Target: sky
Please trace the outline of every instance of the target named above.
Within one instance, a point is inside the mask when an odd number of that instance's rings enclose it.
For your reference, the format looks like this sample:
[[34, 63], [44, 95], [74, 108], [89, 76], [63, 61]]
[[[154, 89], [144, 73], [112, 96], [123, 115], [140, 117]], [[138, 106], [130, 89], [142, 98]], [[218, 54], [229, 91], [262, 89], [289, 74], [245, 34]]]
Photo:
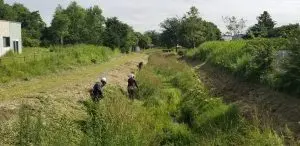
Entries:
[[39, 11], [44, 21], [49, 25], [53, 17], [54, 11], [58, 4], [61, 4], [65, 8], [71, 1], [75, 1], [82, 6], [87, 8], [97, 4], [103, 11], [103, 15], [106, 17], [111, 17], [116, 16], [122, 21], [132, 26], [136, 31], [143, 32], [149, 30], [155, 30], [160, 31], [159, 24], [168, 17], [180, 17], [189, 10], [190, 6], [196, 6], [199, 10], [201, 17], [207, 21], [213, 22], [220, 28], [222, 32], [226, 32], [226, 28], [221, 16], [236, 16], [247, 20], [246, 25], [249, 27], [257, 22], [256, 17], [264, 11], [268, 11], [276, 22], [278, 26], [294, 23], [300, 23], [300, 0], [5, 0], [6, 3], [12, 4], [16, 2], [23, 4], [32, 11]]

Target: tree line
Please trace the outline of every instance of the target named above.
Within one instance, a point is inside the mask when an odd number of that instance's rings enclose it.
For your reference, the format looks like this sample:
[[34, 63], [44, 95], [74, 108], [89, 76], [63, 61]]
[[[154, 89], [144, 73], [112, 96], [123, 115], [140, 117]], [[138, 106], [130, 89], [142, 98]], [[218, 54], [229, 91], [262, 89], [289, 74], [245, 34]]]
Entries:
[[[82, 7], [75, 2], [72, 2], [65, 8], [59, 5], [56, 9], [50, 26], [48, 28], [42, 19], [38, 11], [31, 11], [23, 5], [18, 3], [11, 5], [5, 4], [3, 0], [0, 0], [0, 19], [21, 22], [22, 24], [22, 35], [23, 45], [32, 47], [39, 46], [47, 46], [59, 44], [77, 44], [81, 43], [99, 45], [104, 45], [113, 48], [120, 48], [123, 52], [127, 52], [131, 49], [137, 46], [144, 48], [156, 46], [171, 48], [179, 45], [188, 48], [194, 48], [206, 41], [221, 40], [221, 32], [216, 25], [211, 22], [206, 21], [200, 17], [198, 9], [194, 6], [182, 17], [174, 17], [165, 19], [160, 25], [162, 31], [158, 32], [153, 30], [147, 31], [143, 33], [136, 32], [131, 26], [121, 21], [117, 17], [107, 18], [103, 16], [101, 8], [97, 6], [93, 6], [87, 9]], [[242, 30], [246, 28], [246, 20], [235, 17], [225, 17], [224, 20], [228, 29], [230, 34], [234, 36], [242, 34], [244, 39], [250, 39], [260, 37], [268, 38], [275, 37], [280, 37], [287, 38], [294, 35], [295, 30], [299, 29], [299, 24], [292, 24], [279, 27], [275, 27], [276, 23], [271, 17], [269, 13], [266, 11], [257, 18], [258, 22], [246, 31]]]
[[65, 9], [60, 5], [56, 8], [50, 27], [47, 27], [45, 22], [42, 19], [38, 11], [31, 11], [23, 5], [18, 3], [11, 5], [5, 4], [3, 0], [0, 0], [0, 19], [21, 22], [22, 24], [22, 35], [23, 45], [31, 47], [40, 46], [46, 46], [58, 44], [76, 44], [80, 43], [100, 45], [104, 45], [113, 48], [120, 48], [125, 52], [129, 51], [132, 47], [138, 46], [142, 48], [147, 48], [155, 46], [174, 47], [179, 44], [187, 48], [194, 47], [205, 41], [212, 40], [219, 40], [221, 33], [217, 26], [210, 22], [203, 20], [199, 15], [198, 9], [196, 7], [192, 7], [182, 18], [168, 18], [163, 22], [161, 24], [162, 32], [158, 32], [153, 30], [147, 31], [143, 33], [136, 32], [131, 26], [121, 21], [117, 17], [107, 18], [103, 16], [101, 8], [94, 6], [86, 9], [82, 7], [75, 2], [71, 2]]
[[242, 35], [244, 39], [265, 38], [295, 38], [300, 28], [299, 24], [290, 24], [277, 27], [275, 27], [276, 25], [276, 21], [272, 19], [272, 18], [269, 12], [265, 11], [257, 17], [257, 22], [255, 25], [251, 26], [244, 32], [245, 27], [246, 29], [246, 20], [242, 18], [238, 18], [234, 16], [224, 18], [224, 21], [228, 30], [227, 34], [234, 36]]

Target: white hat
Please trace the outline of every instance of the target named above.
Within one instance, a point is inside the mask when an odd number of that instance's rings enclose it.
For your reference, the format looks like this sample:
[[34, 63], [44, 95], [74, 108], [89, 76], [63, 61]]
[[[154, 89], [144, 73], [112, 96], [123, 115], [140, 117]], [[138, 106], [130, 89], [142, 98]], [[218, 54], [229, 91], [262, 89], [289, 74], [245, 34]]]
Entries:
[[107, 82], [107, 80], [104, 76], [102, 79], [101, 77], [101, 81], [106, 82]]
[[130, 78], [134, 78], [136, 76], [134, 74], [130, 74], [129, 77]]

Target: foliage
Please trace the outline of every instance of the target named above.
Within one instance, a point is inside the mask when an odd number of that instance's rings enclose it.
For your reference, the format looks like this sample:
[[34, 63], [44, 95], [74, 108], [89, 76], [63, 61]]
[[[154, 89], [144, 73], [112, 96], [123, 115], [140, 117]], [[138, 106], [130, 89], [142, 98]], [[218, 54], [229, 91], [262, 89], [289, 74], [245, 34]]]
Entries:
[[104, 29], [105, 19], [103, 15], [102, 17], [102, 11], [97, 5], [86, 10], [87, 11], [86, 18], [85, 17], [87, 25], [86, 23], [85, 29], [86, 37], [84, 37], [84, 40], [88, 42], [86, 43], [100, 45], [103, 43], [103, 34], [105, 27]]
[[64, 43], [64, 37], [66, 37], [69, 33], [70, 20], [67, 14], [64, 14], [63, 10], [61, 6], [58, 6], [56, 9], [56, 11], [53, 19], [51, 24], [51, 28], [55, 34], [56, 36], [56, 37], [60, 38], [60, 42], [62, 46]]
[[163, 31], [161, 35], [160, 40], [163, 46], [170, 48], [177, 45], [179, 43], [180, 35], [179, 36], [180, 32], [181, 23], [179, 19], [175, 18], [168, 18], [161, 23], [161, 27], [163, 30]]
[[299, 81], [300, 75], [300, 40], [299, 33], [300, 35], [300, 30], [298, 30], [298, 37], [294, 39], [292, 39], [290, 44], [289, 44], [287, 48], [291, 51], [289, 54], [289, 58], [287, 62], [288, 63], [284, 65], [284, 70], [285, 68], [286, 72], [282, 74], [281, 78], [282, 78], [279, 83], [279, 85], [281, 89], [299, 96], [300, 94], [300, 79]]
[[195, 7], [191, 7], [190, 11], [182, 18], [170, 18], [166, 19], [162, 24], [161, 22], [161, 27], [163, 31], [160, 38], [161, 40], [161, 44], [169, 48], [174, 47], [180, 44], [184, 47], [188, 48], [195, 47], [206, 41], [212, 40], [216, 40], [220, 39], [220, 31], [214, 23], [204, 21], [199, 15], [198, 9]]
[[153, 30], [149, 31], [146, 31], [144, 35], [149, 36], [151, 38], [152, 44], [152, 45], [157, 46], [161, 46], [160, 37], [161, 34]]
[[275, 28], [269, 31], [268, 36], [268, 37], [273, 38], [273, 37], [288, 38], [292, 38], [298, 36], [294, 33], [298, 31], [299, 31], [300, 27], [299, 24], [288, 24], [290, 25], [285, 25], [278, 27]]
[[138, 44], [139, 47], [146, 49], [150, 48], [152, 41], [152, 39], [146, 34], [142, 34], [144, 35], [139, 35], [138, 38], [139, 39]]
[[280, 49], [284, 49], [287, 44], [287, 39], [256, 39], [247, 41], [239, 40], [241, 41], [223, 42], [209, 42], [202, 44], [199, 48], [190, 51], [186, 54], [190, 57], [192, 57], [195, 59], [206, 60], [210, 63], [217, 66], [225, 69], [244, 79], [261, 82], [268, 84], [273, 87], [275, 87], [278, 80], [277, 76], [280, 74], [277, 67], [275, 61], [279, 61], [275, 59], [277, 53]]
[[257, 18], [258, 23], [248, 29], [246, 37], [248, 38], [263, 37], [267, 37], [270, 30], [271, 31], [273, 29], [276, 24], [276, 22], [271, 18], [270, 14], [266, 11], [264, 11], [263, 14], [262, 14], [258, 17]]
[[41, 33], [45, 27], [46, 26], [41, 17], [38, 11], [34, 11], [32, 12], [27, 9], [24, 5], [16, 3], [12, 5], [5, 4], [2, 0], [0, 2], [0, 12], [1, 10], [0, 19], [2, 19], [12, 21], [21, 22], [22, 32], [22, 41], [24, 42], [24, 46], [39, 46], [40, 40], [42, 34]]
[[121, 48], [121, 51], [124, 52], [128, 52], [130, 51], [132, 47], [136, 45], [137, 40], [136, 36], [135, 36], [132, 28], [126, 24], [120, 21], [115, 17], [111, 18], [108, 18], [106, 22], [106, 28], [104, 34], [104, 45], [105, 45], [111, 48]]

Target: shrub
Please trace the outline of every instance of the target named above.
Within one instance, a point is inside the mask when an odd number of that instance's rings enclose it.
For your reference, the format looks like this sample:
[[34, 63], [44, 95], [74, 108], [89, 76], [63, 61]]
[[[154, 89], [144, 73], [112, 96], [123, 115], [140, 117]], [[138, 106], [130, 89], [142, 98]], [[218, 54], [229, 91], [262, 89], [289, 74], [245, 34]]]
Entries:
[[29, 47], [36, 47], [40, 46], [40, 40], [38, 39], [33, 39], [26, 37], [22, 40], [24, 41], [22, 42], [24, 46]]
[[281, 77], [279, 83], [279, 88], [293, 94], [298, 95], [299, 98], [300, 96], [300, 79], [299, 81], [300, 75], [300, 38], [298, 34], [298, 39], [292, 40], [288, 47], [290, 49], [291, 53], [289, 53], [289, 58], [287, 62], [287, 64], [285, 64], [284, 68], [286, 71], [279, 77]]

